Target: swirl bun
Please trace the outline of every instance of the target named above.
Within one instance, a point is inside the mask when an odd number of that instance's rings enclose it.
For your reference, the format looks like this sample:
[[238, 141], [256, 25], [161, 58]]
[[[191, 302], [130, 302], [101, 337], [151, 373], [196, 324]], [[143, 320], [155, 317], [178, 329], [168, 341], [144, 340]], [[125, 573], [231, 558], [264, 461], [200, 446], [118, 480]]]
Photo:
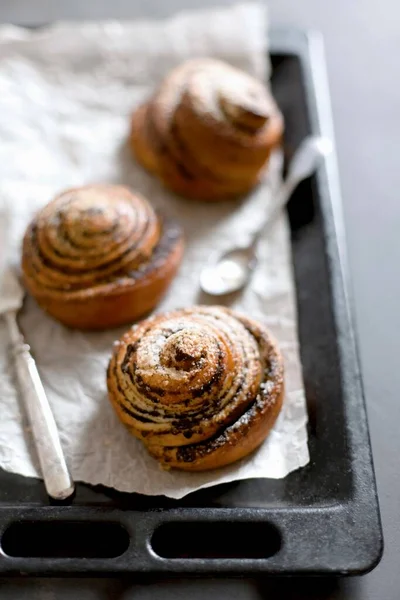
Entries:
[[280, 410], [283, 398], [283, 363], [280, 353], [265, 327], [227, 308], [199, 306], [155, 316], [142, 322], [126, 333], [116, 345], [109, 365], [107, 381], [110, 400], [122, 422], [145, 444], [150, 454], [166, 467], [197, 471], [221, 467], [242, 458], [260, 445], [270, 431]]
[[184, 63], [169, 74], [151, 99], [136, 110], [132, 118], [131, 145], [135, 155], [141, 164], [160, 178], [167, 187], [184, 196], [207, 200], [218, 200], [247, 193], [257, 183], [273, 149], [280, 141], [283, 130], [283, 119], [271, 95], [264, 85], [247, 74], [224, 63], [213, 59], [195, 59]]
[[48, 313], [68, 326], [86, 329], [100, 329], [131, 322], [149, 312], [160, 299], [178, 268], [183, 250], [182, 236], [178, 227], [170, 221], [160, 219], [146, 200], [121, 186], [101, 185], [93, 185], [64, 191], [39, 212], [28, 227], [23, 241], [22, 267], [25, 286]]

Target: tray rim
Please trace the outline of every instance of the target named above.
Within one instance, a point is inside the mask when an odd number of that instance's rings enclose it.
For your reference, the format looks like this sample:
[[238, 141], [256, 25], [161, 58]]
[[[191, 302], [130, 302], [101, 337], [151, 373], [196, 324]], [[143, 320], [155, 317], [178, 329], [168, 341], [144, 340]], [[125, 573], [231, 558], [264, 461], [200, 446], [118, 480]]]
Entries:
[[[312, 569], [274, 566], [273, 557], [263, 560], [224, 560], [211, 566], [207, 560], [200, 559], [190, 560], [191, 569], [180, 559], [173, 559], [174, 564], [155, 555], [150, 546], [150, 536], [161, 521], [161, 514], [168, 514], [168, 521], [183, 520], [197, 521], [206, 518], [208, 508], [172, 508], [151, 512], [152, 519], [144, 519], [140, 527], [140, 510], [134, 528], [122, 509], [92, 507], [94, 520], [116, 521], [123, 524], [130, 533], [138, 537], [138, 531], [146, 540], [145, 549], [151, 559], [149, 564], [138, 564], [135, 570], [128, 570], [119, 563], [118, 559], [96, 560], [95, 568], [83, 559], [51, 559], [45, 566], [42, 559], [25, 559], [0, 560], [0, 573], [13, 575], [23, 572], [27, 574], [100, 574], [133, 573], [156, 573], [165, 575], [202, 574], [224, 575], [237, 573], [279, 575], [307, 574], [318, 575], [358, 575], [370, 571], [379, 563], [383, 550], [383, 542], [374, 471], [358, 357], [352, 314], [343, 217], [334, 139], [333, 125], [322, 35], [318, 32], [281, 27], [272, 29], [270, 33], [270, 54], [294, 55], [299, 59], [305, 81], [305, 89], [312, 131], [330, 137], [333, 143], [334, 151], [316, 177], [324, 213], [331, 212], [332, 219], [324, 219], [324, 235], [329, 263], [336, 327], [346, 349], [346, 357], [341, 356], [341, 369], [345, 377], [356, 378], [356, 390], [359, 401], [358, 412], [361, 419], [362, 437], [368, 441], [367, 449], [363, 448], [361, 460], [357, 460], [356, 452], [360, 436], [356, 436], [349, 430], [349, 449], [351, 454], [357, 493], [342, 507], [319, 507], [301, 508], [302, 513], [307, 512], [311, 525], [314, 515], [324, 513], [338, 525], [342, 519], [352, 519], [352, 528], [347, 537], [347, 541], [358, 553], [358, 559], [347, 567]], [[234, 514], [236, 521], [261, 519], [277, 525], [284, 514], [289, 522], [290, 516], [297, 509], [293, 508], [261, 509], [218, 508], [218, 518], [230, 521]], [[375, 554], [359, 546], [360, 542], [351, 536], [356, 531], [362, 531], [366, 513], [374, 520], [372, 541], [375, 546]], [[80, 507], [68, 506], [60, 507], [49, 507], [48, 515], [49, 521], [57, 518], [81, 520]], [[2, 514], [7, 513], [10, 520], [20, 520], [19, 508], [4, 505], [0, 509]], [[40, 513], [42, 507], [25, 509], [24, 520], [44, 519]], [[135, 547], [130, 556], [138, 558]]]
[[[342, 575], [358, 575], [368, 573], [378, 565], [383, 555], [384, 543], [373, 457], [367, 415], [367, 410], [359, 359], [359, 352], [355, 327], [354, 306], [351, 289], [342, 199], [340, 184], [332, 110], [326, 60], [324, 39], [322, 33], [316, 30], [303, 30], [295, 28], [279, 27], [271, 31], [270, 53], [275, 54], [299, 54], [306, 86], [307, 106], [314, 108], [309, 113], [313, 133], [328, 137], [332, 140], [333, 151], [325, 162], [324, 168], [317, 173], [318, 188], [324, 191], [320, 195], [325, 215], [330, 211], [332, 219], [324, 219], [323, 224], [331, 277], [331, 283], [338, 336], [347, 341], [346, 348], [349, 355], [341, 364], [342, 374], [351, 376], [355, 375], [358, 395], [364, 428], [363, 435], [367, 441], [367, 464], [356, 460], [358, 441], [351, 429], [347, 429], [350, 439], [349, 449], [353, 460], [353, 475], [359, 480], [355, 490], [363, 489], [364, 501], [368, 496], [376, 510], [376, 555], [369, 565], [365, 564], [357, 570], [339, 573]], [[357, 511], [358, 505], [363, 503], [359, 493], [356, 497], [348, 501], [348, 505]], [[349, 365], [353, 366], [354, 374], [349, 373]], [[357, 525], [362, 527], [358, 513]], [[304, 60], [305, 54], [309, 60]]]

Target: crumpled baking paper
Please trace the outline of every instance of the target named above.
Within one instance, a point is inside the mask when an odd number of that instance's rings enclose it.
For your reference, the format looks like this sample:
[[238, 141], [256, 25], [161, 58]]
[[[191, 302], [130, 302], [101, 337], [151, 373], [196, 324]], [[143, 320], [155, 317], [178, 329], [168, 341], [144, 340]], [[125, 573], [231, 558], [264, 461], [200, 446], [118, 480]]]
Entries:
[[[224, 9], [182, 14], [163, 22], [150, 22], [59, 24], [33, 32], [7, 26], [0, 28], [0, 196], [2, 203], [0, 219], [8, 212], [8, 260], [18, 265], [21, 237], [32, 214], [64, 188], [92, 182], [113, 182], [126, 184], [145, 195], [156, 207], [162, 207], [181, 221], [186, 233], [186, 251], [183, 266], [158, 311], [211, 301], [199, 292], [199, 273], [211, 251], [222, 250], [244, 240], [273, 206], [274, 193], [280, 181], [280, 155], [275, 155], [269, 173], [259, 188], [246, 199], [219, 204], [206, 204], [178, 198], [162, 189], [158, 181], [143, 171], [130, 156], [126, 146], [131, 110], [147, 96], [169, 69], [188, 57], [209, 55], [225, 60], [261, 78], [268, 74], [266, 14], [261, 7], [252, 3]], [[298, 350], [294, 288], [288, 227], [284, 214], [260, 243], [260, 262], [249, 287], [228, 304], [266, 323], [277, 337], [286, 362], [286, 396], [283, 409], [269, 437], [259, 450], [239, 463], [216, 471], [197, 474], [163, 471], [118, 421], [106, 397], [105, 372], [114, 341], [123, 333], [124, 328], [101, 333], [84, 333], [67, 329], [44, 314], [31, 297], [27, 299], [20, 320], [26, 339], [30, 344], [59, 428], [62, 444], [75, 481], [102, 484], [122, 491], [179, 498], [197, 489], [235, 480], [251, 478], [281, 478], [308, 462], [305, 401]], [[4, 323], [0, 318], [0, 466], [7, 471], [40, 478], [40, 472], [29, 428], [19, 399], [7, 350], [7, 337]]]

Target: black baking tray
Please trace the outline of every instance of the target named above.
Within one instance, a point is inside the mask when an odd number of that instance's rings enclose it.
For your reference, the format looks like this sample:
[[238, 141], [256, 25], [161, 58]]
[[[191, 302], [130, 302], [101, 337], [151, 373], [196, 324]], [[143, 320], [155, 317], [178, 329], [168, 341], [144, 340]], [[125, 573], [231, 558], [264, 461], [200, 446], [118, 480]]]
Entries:
[[[117, 492], [109, 489], [78, 484], [75, 498], [69, 505], [51, 505], [40, 481], [0, 472], [0, 574], [81, 574], [228, 575], [351, 575], [363, 573], [373, 568], [381, 557], [383, 543], [365, 407], [352, 321], [350, 316], [341, 214], [341, 204], [334, 152], [314, 177], [300, 185], [289, 206], [294, 272], [296, 281], [300, 344], [309, 417], [309, 447], [311, 458], [309, 465], [280, 480], [251, 480], [223, 485], [191, 494], [180, 501]], [[321, 36], [289, 30], [272, 30], [270, 43], [273, 70], [272, 87], [286, 121], [285, 152], [288, 159], [303, 137], [311, 133], [333, 137], [329, 97]]]

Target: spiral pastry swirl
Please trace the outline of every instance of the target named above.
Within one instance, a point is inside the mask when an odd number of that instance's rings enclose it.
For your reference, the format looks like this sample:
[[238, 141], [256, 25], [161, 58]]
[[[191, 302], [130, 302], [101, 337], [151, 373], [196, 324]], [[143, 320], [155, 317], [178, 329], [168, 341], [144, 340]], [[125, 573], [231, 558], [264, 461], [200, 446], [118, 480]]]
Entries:
[[116, 345], [108, 369], [107, 382], [110, 399], [119, 417], [135, 436], [142, 440], [151, 455], [160, 461], [163, 466], [189, 470], [202, 470], [216, 468], [238, 460], [256, 448], [264, 439], [273, 425], [281, 407], [283, 395], [283, 363], [280, 353], [265, 327], [227, 308], [198, 306], [156, 316], [142, 322], [126, 333]]
[[276, 104], [265, 86], [247, 74], [224, 63], [213, 59], [195, 59], [184, 63], [169, 74], [151, 99], [137, 109], [132, 117], [131, 144], [135, 155], [144, 167], [156, 174], [167, 187], [184, 196], [208, 200], [218, 200], [247, 193], [258, 182], [272, 150], [280, 141], [283, 130], [283, 120]]
[[65, 191], [44, 207], [28, 226], [23, 242], [22, 267], [25, 284], [41, 306], [57, 319], [70, 326], [84, 328], [104, 328], [131, 321], [151, 310], [162, 294], [177, 268], [182, 254], [182, 240], [179, 228], [167, 220], [161, 220], [146, 200], [121, 186], [101, 185], [92, 185]]

